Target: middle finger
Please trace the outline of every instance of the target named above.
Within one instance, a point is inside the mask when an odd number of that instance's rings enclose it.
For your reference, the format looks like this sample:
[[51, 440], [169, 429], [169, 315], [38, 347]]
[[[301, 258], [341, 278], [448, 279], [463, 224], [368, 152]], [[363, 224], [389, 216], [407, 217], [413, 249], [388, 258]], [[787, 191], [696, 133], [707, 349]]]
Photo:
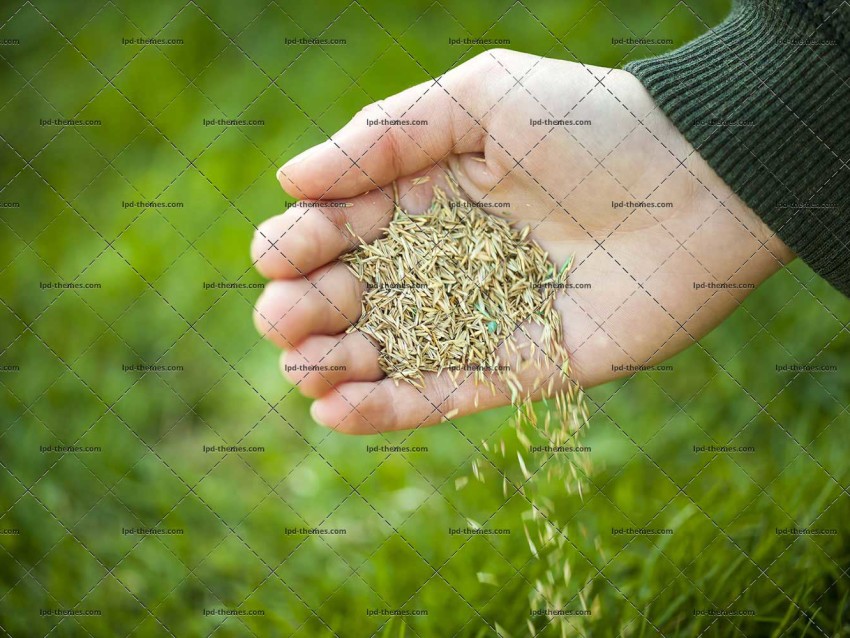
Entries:
[[304, 278], [273, 281], [267, 284], [255, 307], [254, 318], [257, 329], [267, 338], [282, 348], [291, 348], [310, 334], [331, 335], [341, 332], [353, 324], [359, 318], [362, 308], [362, 295], [366, 286], [355, 278], [347, 266], [341, 262], [333, 262], [320, 268]]

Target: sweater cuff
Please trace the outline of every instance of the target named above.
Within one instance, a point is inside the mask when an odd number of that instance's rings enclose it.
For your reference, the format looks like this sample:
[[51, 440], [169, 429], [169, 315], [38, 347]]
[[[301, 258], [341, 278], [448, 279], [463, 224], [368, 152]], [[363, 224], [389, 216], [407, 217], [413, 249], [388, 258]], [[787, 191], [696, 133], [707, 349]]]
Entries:
[[748, 206], [812, 269], [843, 293], [850, 296], [850, 219], [850, 72], [844, 29], [831, 29], [830, 20], [847, 19], [845, 3], [833, 13], [810, 15], [792, 2], [755, 0], [737, 4], [725, 22], [678, 50], [653, 58], [633, 62], [624, 67], [641, 81], [663, 111], [713, 169]]

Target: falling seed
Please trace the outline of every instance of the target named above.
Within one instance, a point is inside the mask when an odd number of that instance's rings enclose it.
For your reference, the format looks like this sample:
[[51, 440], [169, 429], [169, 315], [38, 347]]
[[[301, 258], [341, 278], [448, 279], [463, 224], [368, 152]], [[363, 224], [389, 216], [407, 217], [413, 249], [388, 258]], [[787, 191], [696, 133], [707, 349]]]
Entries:
[[517, 450], [517, 457], [520, 468], [526, 480], [527, 480], [531, 477], [531, 473], [528, 470], [524, 460], [520, 452]]
[[485, 572], [477, 572], [476, 576], [480, 583], [495, 586], [499, 585], [497, 578], [493, 574]]
[[531, 552], [534, 556], [538, 556], [537, 548], [530, 536], [527, 529], [525, 529], [525, 535]]
[[[550, 594], [546, 604], [558, 599], [558, 587], [570, 579], [565, 531], [551, 523], [558, 520], [556, 504], [539, 487], [546, 480], [584, 498], [583, 482], [589, 460], [575, 461], [577, 455], [531, 452], [531, 448], [542, 443], [553, 448], [574, 444], [588, 420], [588, 410], [581, 389], [570, 376], [569, 358], [563, 340], [563, 319], [555, 304], [559, 287], [540, 284], [565, 282], [574, 259], [570, 258], [558, 268], [535, 240], [533, 224], [516, 230], [511, 221], [486, 212], [462, 200], [457, 183], [449, 173], [447, 182], [456, 199], [450, 202], [443, 191], [435, 186], [433, 202], [424, 214], [412, 214], [401, 209], [397, 184], [393, 183], [394, 214], [383, 236], [370, 243], [363, 242], [341, 257], [357, 280], [365, 284], [361, 315], [348, 332], [361, 331], [379, 347], [379, 366], [392, 381], [424, 389], [424, 373], [444, 373], [456, 388], [470, 378], [475, 382], [471, 403], [478, 409], [482, 390], [502, 399], [507, 396], [515, 409], [512, 443], [506, 444], [507, 433], [487, 449], [496, 453], [472, 459], [470, 475], [455, 479], [456, 490], [467, 486], [471, 477], [485, 484], [495, 463], [515, 465], [524, 480], [518, 480], [499, 470], [504, 499], [520, 493], [531, 505], [524, 530], [532, 555], [547, 562], [545, 580], [533, 595]], [[531, 401], [532, 397], [544, 398], [541, 420]], [[441, 417], [445, 423], [460, 413], [455, 408]], [[414, 186], [428, 181], [425, 176], [410, 180]]]

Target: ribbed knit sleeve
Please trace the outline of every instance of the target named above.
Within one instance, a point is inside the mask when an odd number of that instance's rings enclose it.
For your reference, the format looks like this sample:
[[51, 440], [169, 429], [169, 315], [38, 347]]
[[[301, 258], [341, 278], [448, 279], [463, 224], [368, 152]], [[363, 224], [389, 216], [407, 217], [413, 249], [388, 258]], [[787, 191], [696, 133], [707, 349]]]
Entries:
[[846, 295], [850, 296], [850, 59], [850, 4], [845, 0], [741, 0], [723, 23], [678, 50], [653, 58], [633, 62], [625, 67], [644, 84], [659, 106], [694, 147], [730, 187], [810, 267]]

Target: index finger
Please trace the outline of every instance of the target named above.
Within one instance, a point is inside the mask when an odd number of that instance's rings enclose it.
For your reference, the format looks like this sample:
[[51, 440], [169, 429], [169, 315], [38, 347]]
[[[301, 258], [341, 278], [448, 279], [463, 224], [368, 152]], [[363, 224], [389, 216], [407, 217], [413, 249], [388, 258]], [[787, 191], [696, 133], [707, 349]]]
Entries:
[[316, 199], [350, 197], [388, 184], [395, 180], [440, 162], [450, 154], [482, 152], [485, 138], [482, 106], [483, 74], [476, 71], [481, 64], [470, 61], [432, 81], [421, 84], [364, 108], [342, 129], [329, 140], [292, 159], [278, 171], [278, 178], [283, 188], [294, 197]]

